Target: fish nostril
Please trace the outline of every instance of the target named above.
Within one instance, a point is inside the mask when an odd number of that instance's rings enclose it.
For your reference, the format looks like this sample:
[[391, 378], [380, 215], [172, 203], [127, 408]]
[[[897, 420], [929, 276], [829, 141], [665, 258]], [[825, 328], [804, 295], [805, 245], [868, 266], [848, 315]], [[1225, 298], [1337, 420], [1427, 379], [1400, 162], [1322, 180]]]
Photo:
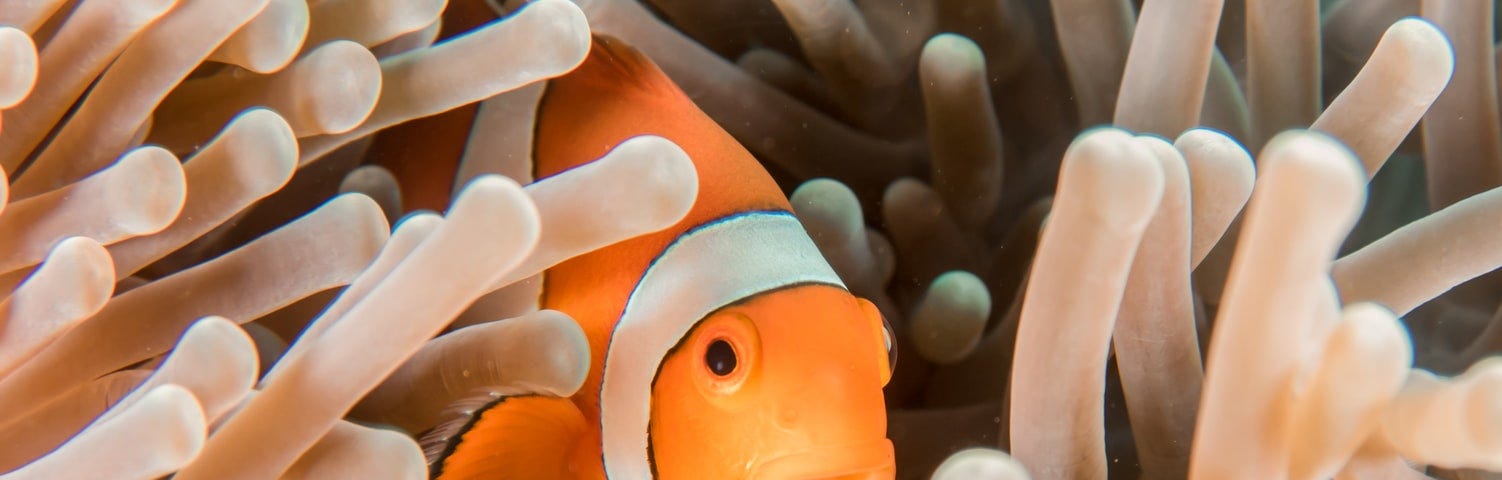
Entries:
[[794, 407], [785, 407], [780, 410], [777, 415], [776, 422], [779, 427], [786, 429], [793, 429], [797, 426], [800, 415], [798, 409]]

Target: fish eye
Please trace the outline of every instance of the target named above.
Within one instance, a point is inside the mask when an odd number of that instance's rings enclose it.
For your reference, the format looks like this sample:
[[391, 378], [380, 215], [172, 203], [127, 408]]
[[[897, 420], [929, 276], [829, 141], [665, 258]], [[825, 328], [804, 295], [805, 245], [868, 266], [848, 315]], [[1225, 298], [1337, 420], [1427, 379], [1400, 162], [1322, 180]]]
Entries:
[[754, 323], [748, 316], [734, 312], [723, 312], [706, 319], [692, 336], [692, 353], [685, 352], [683, 359], [700, 391], [709, 397], [725, 401], [735, 398], [747, 381], [755, 375], [760, 364], [760, 339]]
[[721, 338], [713, 341], [708, 347], [705, 352], [704, 360], [706, 365], [712, 373], [718, 376], [723, 377], [727, 376], [734, 372], [737, 366], [737, 358], [735, 350], [726, 339]]

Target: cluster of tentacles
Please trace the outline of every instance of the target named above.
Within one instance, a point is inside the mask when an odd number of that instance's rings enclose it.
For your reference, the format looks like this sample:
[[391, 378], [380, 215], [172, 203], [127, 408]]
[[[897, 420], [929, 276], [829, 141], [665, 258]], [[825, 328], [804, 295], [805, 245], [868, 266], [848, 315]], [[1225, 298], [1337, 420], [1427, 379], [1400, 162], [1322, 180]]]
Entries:
[[[895, 327], [902, 355], [886, 392], [900, 478], [1489, 478], [1502, 461], [1502, 309], [1502, 193], [1502, 156], [1493, 1], [1412, 0], [769, 0], [26, 0], [0, 5], [0, 425], [0, 478], [423, 478], [428, 470], [416, 438], [453, 415], [452, 404], [480, 393], [570, 395], [584, 380], [590, 353], [580, 328], [563, 313], [537, 309], [538, 273], [570, 257], [676, 223], [694, 198], [692, 165], [670, 141], [648, 137], [626, 143], [591, 165], [534, 183], [530, 173], [532, 124], [545, 81], [579, 64], [594, 33], [614, 36], [642, 50], [777, 177], [818, 247], [854, 293], [873, 300]], [[452, 187], [435, 192], [402, 184], [431, 169]]]

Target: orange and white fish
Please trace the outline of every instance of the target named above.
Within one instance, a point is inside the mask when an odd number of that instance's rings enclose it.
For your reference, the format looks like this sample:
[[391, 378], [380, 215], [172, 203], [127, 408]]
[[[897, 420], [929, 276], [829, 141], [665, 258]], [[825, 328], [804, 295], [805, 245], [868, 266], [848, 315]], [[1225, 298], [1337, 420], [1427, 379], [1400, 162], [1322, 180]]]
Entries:
[[540, 179], [597, 159], [628, 138], [651, 133], [674, 141], [691, 156], [699, 177], [698, 199], [684, 219], [664, 231], [637, 237], [569, 260], [545, 272], [542, 307], [566, 312], [580, 323], [591, 347], [592, 365], [583, 387], [571, 398], [524, 396], [499, 398], [476, 410], [467, 422], [439, 436], [448, 438], [431, 466], [434, 477], [445, 480], [482, 478], [739, 479], [891, 479], [895, 474], [893, 447], [888, 439], [882, 387], [890, 377], [890, 334], [875, 305], [848, 292], [791, 212], [787, 199], [754, 157], [706, 115], [646, 57], [615, 39], [597, 37], [586, 60], [573, 72], [550, 81], [538, 107], [534, 144], [535, 170]]

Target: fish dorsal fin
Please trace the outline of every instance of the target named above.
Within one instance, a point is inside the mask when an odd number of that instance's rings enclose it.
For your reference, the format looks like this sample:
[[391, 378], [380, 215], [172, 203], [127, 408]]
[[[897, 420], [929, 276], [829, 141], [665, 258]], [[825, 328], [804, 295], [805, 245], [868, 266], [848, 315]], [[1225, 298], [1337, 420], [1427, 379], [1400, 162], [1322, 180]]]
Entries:
[[429, 454], [430, 468], [433, 478], [444, 480], [477, 479], [556, 479], [577, 478], [588, 466], [575, 465], [580, 441], [587, 437], [587, 426], [581, 413], [569, 399], [536, 395], [500, 396], [492, 397], [488, 394], [457, 402], [454, 408], [461, 409], [478, 405], [464, 420], [463, 410], [456, 412], [457, 428], [448, 422], [435, 428], [423, 438], [424, 452]]
[[539, 180], [603, 157], [613, 148], [633, 136], [652, 135], [664, 137], [681, 147], [694, 162], [700, 185], [694, 209], [678, 227], [657, 231], [670, 237], [702, 222], [746, 210], [791, 210], [773, 179], [748, 151], [695, 104], [692, 93], [680, 89], [645, 53], [613, 37], [596, 34], [586, 59], [575, 70], [550, 80], [539, 106], [534, 139], [535, 178]]
[[604, 90], [639, 90], [655, 95], [666, 94], [676, 96], [682, 95], [678, 88], [657, 65], [639, 50], [614, 37], [601, 34], [594, 34], [590, 50], [585, 60], [575, 70], [564, 76], [551, 80], [555, 82], [576, 82]]
[[481, 390], [471, 395], [461, 399], [445, 408], [440, 414], [441, 422], [420, 436], [419, 442], [429, 465], [433, 465], [448, 453], [451, 439], [462, 434], [469, 429], [477, 415], [504, 397], [502, 393], [494, 390]]

